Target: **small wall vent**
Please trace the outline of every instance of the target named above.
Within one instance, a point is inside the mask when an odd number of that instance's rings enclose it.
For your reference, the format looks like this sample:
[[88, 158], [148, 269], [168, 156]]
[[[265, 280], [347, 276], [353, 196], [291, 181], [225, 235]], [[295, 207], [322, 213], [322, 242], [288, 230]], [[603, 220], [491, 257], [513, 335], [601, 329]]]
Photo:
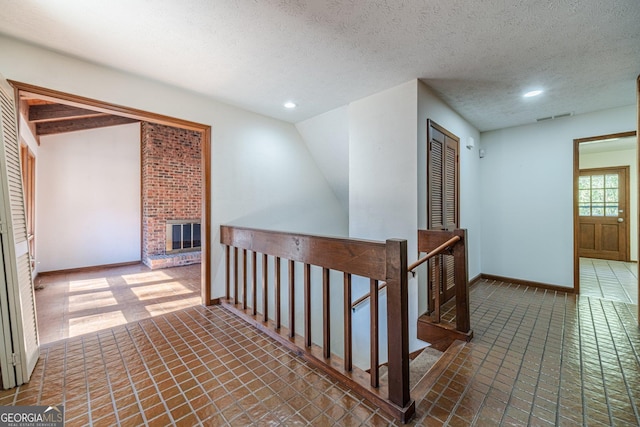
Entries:
[[572, 116], [574, 114], [571, 112], [567, 112], [569, 113], [564, 113], [552, 116], [544, 117], [536, 119], [538, 123], [539, 122], [553, 120], [561, 118], [568, 117]]

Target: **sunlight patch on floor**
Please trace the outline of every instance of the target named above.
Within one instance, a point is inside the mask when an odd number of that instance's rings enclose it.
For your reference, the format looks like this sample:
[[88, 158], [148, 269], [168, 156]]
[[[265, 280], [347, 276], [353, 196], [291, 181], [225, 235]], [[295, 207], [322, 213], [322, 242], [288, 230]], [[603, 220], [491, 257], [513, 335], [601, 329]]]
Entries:
[[69, 326], [68, 336], [71, 337], [81, 335], [86, 333], [89, 331], [94, 331], [113, 327], [126, 324], [127, 320], [122, 312], [118, 310], [109, 312], [90, 315], [69, 319]]
[[107, 278], [92, 278], [94, 279], [75, 280], [69, 281], [69, 292], [86, 291], [94, 291], [99, 290], [105, 288], [109, 288], [109, 284]]
[[152, 316], [171, 312], [193, 306], [199, 304], [199, 297], [194, 297], [192, 298], [182, 299], [171, 301], [155, 304], [144, 306]]
[[180, 283], [181, 282], [173, 281], [172, 282], [162, 283], [155, 285], [139, 287], [132, 287], [131, 290], [137, 297], [141, 301], [152, 299], [158, 299], [160, 295], [179, 295], [192, 294], [195, 292]]
[[41, 281], [43, 288], [36, 291], [36, 302], [40, 343], [45, 344], [69, 337], [76, 336], [182, 309], [200, 304], [200, 265], [173, 268], [160, 271], [152, 271], [142, 265], [109, 268], [89, 272], [85, 275], [74, 273], [72, 277], [66, 273], [47, 275]]
[[161, 271], [151, 271], [149, 272], [139, 273], [123, 275], [121, 276], [127, 284], [132, 285], [160, 281], [172, 280], [174, 278]]
[[70, 295], [68, 299], [68, 311], [72, 313], [80, 311], [113, 306], [117, 306], [118, 302], [112, 291], [99, 291], [97, 292], [85, 293], [78, 295]]

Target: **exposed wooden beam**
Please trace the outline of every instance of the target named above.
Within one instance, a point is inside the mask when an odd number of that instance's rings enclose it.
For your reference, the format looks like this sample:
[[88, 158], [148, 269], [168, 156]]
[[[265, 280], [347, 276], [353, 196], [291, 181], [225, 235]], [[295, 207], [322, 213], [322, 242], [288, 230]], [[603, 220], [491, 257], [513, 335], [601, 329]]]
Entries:
[[122, 106], [62, 92], [12, 80], [7, 80], [12, 86], [20, 91], [20, 96], [28, 99], [32, 98], [57, 103], [62, 102], [69, 105], [73, 105], [80, 108], [89, 107], [96, 111], [100, 111], [109, 114], [117, 114], [121, 116], [133, 118], [159, 124], [203, 132], [203, 129], [210, 129], [208, 125], [149, 112]]
[[29, 105], [28, 118], [29, 122], [38, 123], [52, 121], [56, 121], [62, 119], [71, 119], [93, 117], [106, 116], [106, 114], [92, 110], [80, 108], [63, 104], [44, 104], [40, 105]]
[[140, 121], [138, 120], [125, 117], [107, 115], [105, 116], [67, 120], [36, 123], [36, 131], [39, 136], [56, 134], [84, 130], [126, 124]]

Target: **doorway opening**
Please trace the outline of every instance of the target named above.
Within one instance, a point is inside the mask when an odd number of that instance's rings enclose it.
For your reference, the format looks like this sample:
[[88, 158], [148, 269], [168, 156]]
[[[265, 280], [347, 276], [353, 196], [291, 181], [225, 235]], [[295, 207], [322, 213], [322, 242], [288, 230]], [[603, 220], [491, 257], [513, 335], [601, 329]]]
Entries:
[[[28, 117], [21, 121], [20, 126], [28, 126], [37, 139], [39, 132], [56, 132], [69, 126], [80, 126], [79, 130], [126, 125], [138, 122], [149, 127], [173, 129], [177, 132], [188, 133], [199, 142], [197, 158], [197, 183], [193, 190], [198, 196], [196, 206], [187, 214], [178, 214], [178, 218], [199, 221], [200, 236], [198, 258], [199, 264], [186, 267], [181, 266], [194, 261], [194, 253], [182, 253], [172, 256], [180, 258], [168, 269], [152, 270], [138, 262], [73, 269], [62, 271], [65, 290], [74, 301], [78, 312], [86, 311], [86, 318], [78, 318], [75, 325], [67, 324], [67, 333], [71, 333], [72, 326], [78, 331], [82, 330], [82, 324], [92, 319], [103, 326], [114, 316], [126, 323], [150, 315], [160, 314], [172, 309], [178, 309], [186, 303], [211, 305], [210, 266], [210, 193], [210, 147], [211, 131], [210, 126], [120, 106], [12, 81], [17, 101], [23, 100], [21, 110], [28, 110], [29, 105], [48, 106], [44, 108], [33, 109], [50, 115], [30, 123]], [[144, 208], [140, 205], [139, 233], [149, 226], [145, 221]], [[126, 313], [119, 309], [109, 310], [95, 306], [102, 300], [104, 307], [128, 306], [131, 310]], [[54, 273], [48, 277], [45, 273], [41, 279], [51, 284], [62, 277]], [[165, 291], [166, 295], [154, 302], [150, 300], [150, 292]], [[166, 261], [162, 256], [155, 257], [147, 256], [163, 267]], [[39, 237], [37, 228], [31, 235], [34, 241]], [[145, 172], [141, 163], [136, 174], [141, 175]], [[163, 198], [164, 190], [155, 188], [159, 197]], [[140, 260], [144, 262], [143, 249], [139, 248]], [[59, 121], [60, 116], [69, 119], [66, 123]], [[138, 131], [139, 139], [144, 139], [144, 132]], [[142, 197], [143, 189], [137, 188], [136, 192]], [[150, 285], [157, 285], [155, 291], [150, 291]], [[117, 174], [117, 165], [113, 165], [113, 172]], [[143, 234], [139, 239], [141, 243], [145, 240]], [[92, 287], [97, 293], [87, 292]], [[166, 235], [163, 223], [162, 234]], [[187, 150], [174, 150], [182, 153]]]
[[574, 140], [574, 291], [587, 296], [638, 304], [638, 292], [637, 265], [638, 259], [638, 171], [637, 158], [638, 144], [635, 131]]

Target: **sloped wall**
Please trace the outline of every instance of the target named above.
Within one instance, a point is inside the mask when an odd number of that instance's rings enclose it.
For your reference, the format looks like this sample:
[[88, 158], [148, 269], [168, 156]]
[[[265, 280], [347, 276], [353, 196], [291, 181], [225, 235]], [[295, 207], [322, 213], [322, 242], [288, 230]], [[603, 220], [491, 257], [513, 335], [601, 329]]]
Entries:
[[295, 125], [316, 162], [341, 204], [346, 214], [349, 209], [349, 121], [348, 106], [344, 106], [300, 122]]

